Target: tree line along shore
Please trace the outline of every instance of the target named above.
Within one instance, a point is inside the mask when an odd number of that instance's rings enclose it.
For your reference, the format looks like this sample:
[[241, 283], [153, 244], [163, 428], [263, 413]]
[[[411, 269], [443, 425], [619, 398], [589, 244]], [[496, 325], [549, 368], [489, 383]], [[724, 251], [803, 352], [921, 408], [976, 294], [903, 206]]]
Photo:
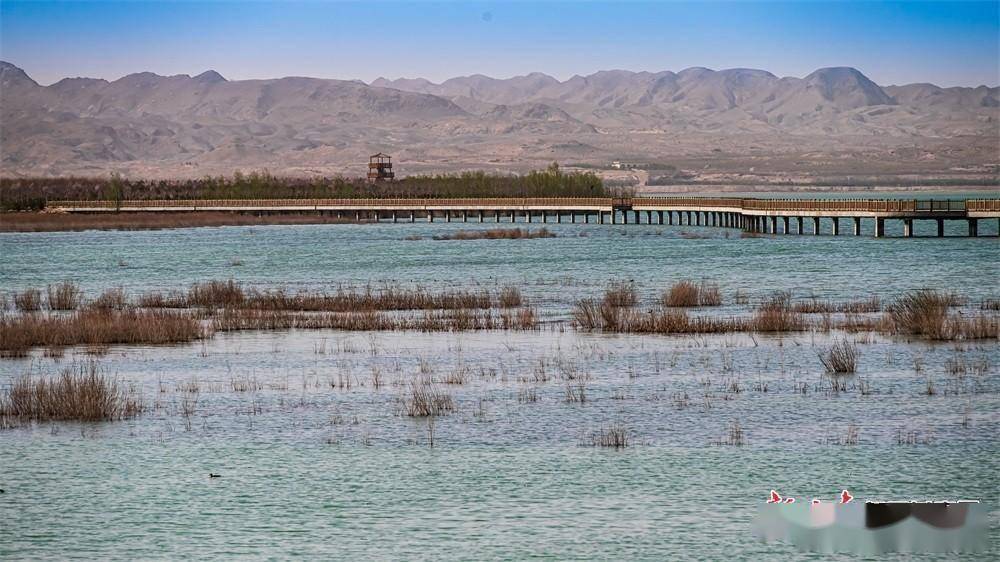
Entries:
[[159, 180], [129, 179], [116, 175], [100, 178], [72, 177], [50, 178], [0, 178], [0, 211], [41, 211], [49, 200], [75, 200], [98, 201], [203, 199], [436, 198], [557, 197], [610, 197], [618, 193], [605, 185], [599, 176], [591, 172], [564, 172], [554, 163], [548, 169], [520, 175], [491, 174], [483, 172], [408, 176], [398, 181], [370, 183], [362, 178], [301, 178], [279, 177], [263, 172], [187, 180]]

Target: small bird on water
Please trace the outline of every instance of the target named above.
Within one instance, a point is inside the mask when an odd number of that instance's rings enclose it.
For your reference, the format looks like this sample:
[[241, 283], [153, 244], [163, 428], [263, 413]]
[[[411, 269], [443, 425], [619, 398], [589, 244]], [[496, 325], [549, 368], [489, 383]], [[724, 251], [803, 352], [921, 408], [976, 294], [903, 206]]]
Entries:
[[211, 478], [217, 478], [222, 476], [220, 474], [210, 473], [209, 476]]

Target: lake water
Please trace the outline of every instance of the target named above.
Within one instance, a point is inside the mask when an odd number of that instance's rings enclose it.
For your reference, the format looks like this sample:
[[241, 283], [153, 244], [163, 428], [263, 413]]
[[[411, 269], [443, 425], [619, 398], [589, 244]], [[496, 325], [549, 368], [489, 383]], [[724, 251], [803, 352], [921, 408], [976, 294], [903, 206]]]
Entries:
[[[0, 234], [0, 292], [9, 293], [71, 278], [91, 297], [112, 286], [135, 294], [154, 289], [183, 289], [195, 281], [232, 278], [259, 288], [321, 289], [388, 284], [439, 289], [520, 286], [545, 321], [539, 332], [380, 333], [317, 331], [227, 333], [197, 344], [166, 347], [115, 346], [96, 359], [103, 369], [140, 390], [149, 411], [134, 420], [100, 424], [44, 423], [0, 432], [0, 558], [269, 558], [314, 557], [348, 559], [734, 559], [819, 558], [783, 543], [763, 544], [750, 534], [751, 519], [771, 488], [799, 498], [833, 499], [846, 487], [858, 498], [981, 499], [990, 505], [992, 551], [976, 557], [997, 558], [1000, 457], [1000, 344], [995, 341], [940, 343], [858, 334], [859, 371], [835, 391], [817, 356], [840, 334], [669, 337], [577, 333], [567, 322], [576, 299], [599, 296], [609, 280], [633, 280], [647, 309], [660, 291], [681, 278], [718, 282], [726, 304], [711, 314], [740, 314], [748, 308], [733, 301], [738, 290], [755, 304], [776, 290], [790, 290], [794, 298], [846, 299], [878, 295], [886, 303], [909, 289], [950, 289], [970, 299], [960, 312], [975, 315], [982, 299], [1000, 297], [1000, 238], [961, 238], [966, 225], [955, 221], [944, 240], [783, 235], [742, 238], [737, 230], [647, 225], [545, 225], [559, 237], [533, 240], [436, 241], [432, 235], [497, 226], [462, 223], [236, 227], [127, 232]], [[400, 400], [416, 377], [461, 378], [465, 384], [438, 384], [455, 400], [457, 410], [430, 423], [400, 414]], [[73, 348], [62, 358], [0, 359], [0, 386], [28, 373], [50, 374], [93, 358]], [[635, 445], [622, 450], [585, 446], [594, 432], [614, 424], [627, 426]], [[724, 445], [733, 422], [743, 428], [746, 444]], [[980, 233], [996, 236], [996, 221], [982, 221]], [[860, 436], [856, 445], [841, 445], [853, 425]], [[917, 223], [917, 236], [934, 234], [934, 225]], [[586, 401], [566, 402], [582, 385]], [[968, 367], [958, 376], [948, 367], [960, 362]], [[914, 436], [919, 444], [898, 444], [900, 436]], [[902, 227], [889, 221], [888, 234], [898, 236]]]

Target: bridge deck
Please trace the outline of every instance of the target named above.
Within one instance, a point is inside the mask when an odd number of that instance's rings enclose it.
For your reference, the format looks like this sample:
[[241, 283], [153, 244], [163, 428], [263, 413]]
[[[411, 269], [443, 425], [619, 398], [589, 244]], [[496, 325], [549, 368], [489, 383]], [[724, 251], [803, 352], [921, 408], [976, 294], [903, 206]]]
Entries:
[[630, 211], [714, 212], [735, 213], [751, 216], [922, 218], [930, 219], [983, 218], [1000, 217], [1000, 199], [927, 200], [913, 199], [781, 199], [705, 197], [638, 197], [634, 198], [477, 198], [455, 199], [332, 199], [174, 200], [72, 201], [49, 201], [45, 209], [60, 212], [106, 212], [133, 211], [156, 212], [183, 211], [268, 211], [272, 212], [301, 211], [442, 211], [510, 211], [529, 212], [560, 211], [567, 213]]

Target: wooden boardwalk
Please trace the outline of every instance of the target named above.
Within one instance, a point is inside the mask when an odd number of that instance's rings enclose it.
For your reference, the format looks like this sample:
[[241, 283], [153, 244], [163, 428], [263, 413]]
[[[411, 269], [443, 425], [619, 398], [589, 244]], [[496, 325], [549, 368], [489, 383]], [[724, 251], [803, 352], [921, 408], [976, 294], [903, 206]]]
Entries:
[[872, 233], [877, 237], [885, 236], [885, 220], [902, 220], [904, 236], [913, 236], [913, 222], [917, 220], [936, 221], [938, 236], [943, 236], [945, 220], [967, 221], [969, 236], [977, 236], [979, 221], [1000, 218], [1000, 199], [925, 200], [917, 199], [798, 199], [699, 197], [637, 197], [632, 198], [484, 198], [450, 199], [317, 199], [52, 201], [46, 204], [46, 211], [77, 213], [134, 212], [233, 212], [258, 214], [317, 213], [359, 221], [398, 221], [435, 220], [473, 222], [577, 222], [605, 224], [678, 224], [734, 228], [757, 233], [820, 234], [822, 220], [830, 221], [832, 234], [839, 235], [842, 220], [847, 220], [855, 235], [862, 235], [862, 219], [873, 221]]

